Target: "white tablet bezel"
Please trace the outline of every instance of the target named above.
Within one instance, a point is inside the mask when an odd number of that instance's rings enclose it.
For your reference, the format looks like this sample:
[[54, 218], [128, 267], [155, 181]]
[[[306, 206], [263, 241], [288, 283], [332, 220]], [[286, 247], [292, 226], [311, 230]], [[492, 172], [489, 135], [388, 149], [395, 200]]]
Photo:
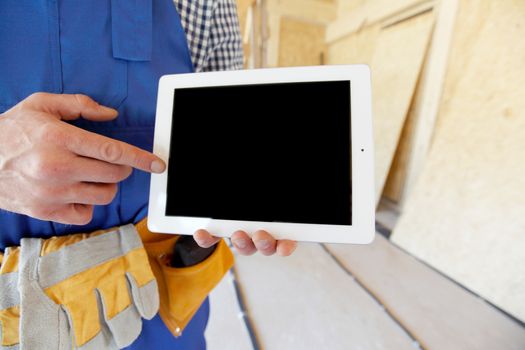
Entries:
[[[192, 234], [197, 230], [203, 228], [217, 236], [228, 237], [237, 230], [244, 230], [250, 235], [261, 228], [268, 231], [277, 239], [291, 239], [301, 241], [365, 244], [372, 241], [375, 233], [375, 214], [372, 127], [370, 70], [367, 65], [338, 65], [328, 66], [259, 69], [249, 70], [168, 75], [161, 77], [159, 84], [153, 152], [168, 164], [169, 158], [174, 91], [178, 88], [298, 82], [350, 80], [351, 84], [351, 135], [352, 173], [352, 225], [334, 225], [224, 220], [206, 218], [171, 216], [165, 216], [167, 197], [167, 171], [161, 174], [152, 174], [150, 190], [148, 228], [154, 232], [186, 234]], [[236, 108], [233, 100], [231, 108]]]

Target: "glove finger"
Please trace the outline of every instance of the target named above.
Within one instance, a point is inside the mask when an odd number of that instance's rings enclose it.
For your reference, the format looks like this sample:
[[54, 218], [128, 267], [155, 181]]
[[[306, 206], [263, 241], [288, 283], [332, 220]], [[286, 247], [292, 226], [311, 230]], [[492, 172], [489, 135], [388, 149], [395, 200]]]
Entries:
[[155, 278], [141, 287], [139, 287], [137, 282], [133, 275], [128, 272], [126, 274], [128, 285], [128, 287], [131, 291], [132, 298], [135, 305], [140, 315], [145, 319], [150, 320], [159, 312], [159, 303], [160, 305], [158, 286]]
[[0, 310], [8, 309], [20, 304], [20, 299], [17, 287], [18, 281], [18, 272], [10, 272], [12, 273], [0, 274]]
[[[96, 350], [103, 349], [114, 350], [118, 349], [114, 341], [110, 331], [104, 321], [104, 313], [102, 304], [99, 297], [97, 293], [99, 291], [95, 291], [96, 295], [97, 304], [97, 308], [99, 316], [100, 324], [100, 330], [98, 334], [87, 342], [80, 346], [75, 347], [74, 349], [83, 350]], [[71, 318], [69, 319], [71, 324]]]
[[[142, 330], [142, 321], [139, 313], [136, 307], [132, 303], [122, 311], [115, 315], [110, 320], [107, 316], [107, 312], [106, 301], [103, 294], [97, 289], [97, 298], [101, 315], [101, 324], [106, 324], [111, 336], [117, 348], [121, 349], [130, 345], [138, 338]], [[103, 346], [96, 349], [104, 348]]]

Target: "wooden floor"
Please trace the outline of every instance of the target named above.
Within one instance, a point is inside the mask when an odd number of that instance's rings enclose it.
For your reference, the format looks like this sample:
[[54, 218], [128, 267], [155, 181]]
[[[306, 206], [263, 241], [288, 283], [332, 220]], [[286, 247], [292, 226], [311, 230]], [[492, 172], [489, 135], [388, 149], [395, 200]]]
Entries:
[[246, 304], [247, 314], [253, 326], [257, 347], [253, 346], [235, 292], [232, 274], [228, 275], [211, 295], [211, 318], [206, 334], [210, 350], [291, 349], [311, 350], [324, 349], [463, 349], [510, 349], [525, 350], [525, 327], [471, 293], [398, 248], [383, 236], [377, 235], [373, 244], [365, 246], [341, 245], [301, 244], [294, 255], [288, 258], [255, 256], [248, 257], [236, 256], [236, 277]]

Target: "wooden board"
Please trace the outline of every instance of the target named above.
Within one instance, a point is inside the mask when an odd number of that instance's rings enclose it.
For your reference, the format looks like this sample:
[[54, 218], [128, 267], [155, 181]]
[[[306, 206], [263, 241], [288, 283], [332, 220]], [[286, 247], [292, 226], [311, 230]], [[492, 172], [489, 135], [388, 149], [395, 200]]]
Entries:
[[361, 6], [364, 2], [368, 1], [370, 0], [336, 0], [336, 2], [338, 6], [338, 16], [340, 16], [343, 14], [349, 13], [354, 11]]
[[256, 0], [237, 0], [237, 10], [239, 18], [239, 22], [242, 39], [243, 48], [244, 56], [244, 67], [249, 68], [253, 66], [253, 56], [254, 34], [255, 25], [254, 20], [254, 11]]
[[470, 350], [487, 349], [510, 350], [522, 350], [525, 343], [525, 329], [499, 311], [412, 257], [393, 245], [382, 236], [377, 235], [373, 243], [366, 246], [340, 245], [327, 245], [328, 248], [346, 268], [378, 298], [385, 306], [415, 337], [425, 349]]
[[433, 21], [433, 14], [429, 12], [381, 30], [379, 24], [367, 27], [347, 37], [334, 42], [327, 48], [327, 63], [332, 64], [348, 64], [365, 63], [371, 65], [372, 79], [375, 155], [376, 166], [375, 167], [376, 199], [379, 199], [395, 153], [399, 138], [412, 98], [427, 48]]
[[230, 274], [228, 273], [214, 290], [210, 294], [210, 316], [205, 333], [208, 350], [222, 350], [226, 349], [247, 350], [251, 350], [252, 346], [250, 338], [242, 319], [239, 316], [240, 311]]
[[380, 31], [380, 25], [368, 27], [345, 37], [330, 44], [327, 49], [327, 64], [359, 64], [364, 63], [369, 65], [372, 59]]
[[300, 244], [295, 253], [289, 258], [273, 257], [265, 257], [259, 254], [247, 257], [237, 256], [236, 267], [240, 284], [246, 299], [248, 311], [263, 349], [295, 349], [308, 350], [331, 349], [375, 349], [380, 350], [413, 349], [412, 341], [406, 334], [383, 310], [380, 305], [334, 262], [319, 244]]
[[411, 103], [399, 140], [398, 145], [393, 158], [392, 163], [387, 176], [382, 195], [395, 204], [398, 211], [402, 211], [402, 199], [404, 192], [406, 181], [408, 164], [411, 153], [414, 152], [413, 146], [414, 142], [414, 135], [416, 128], [416, 123], [419, 116], [414, 107], [415, 101], [421, 99], [421, 94], [422, 92], [420, 86], [421, 78], [416, 87], [415, 95]]
[[525, 25], [525, 2], [508, 0], [486, 1], [464, 0], [460, 5], [441, 107], [430, 153], [393, 235], [393, 241], [518, 318], [525, 320], [525, 163], [525, 89], [525, 42], [522, 38]]
[[401, 209], [413, 188], [421, 171], [429, 149], [442, 95], [443, 86], [448, 60], [450, 46], [458, 4], [458, 0], [441, 0], [437, 9], [437, 19], [431, 43], [411, 109], [406, 121], [384, 191], [384, 195], [397, 203]]
[[376, 202], [378, 202], [396, 149], [401, 132], [414, 92], [428, 44], [433, 22], [433, 15], [430, 11], [421, 15], [382, 30], [377, 39], [373, 57], [371, 61], [374, 131], [375, 157], [375, 178]]
[[320, 24], [324, 24], [334, 20], [338, 15], [338, 4], [331, 1], [313, 0], [266, 0], [266, 3], [269, 13], [278, 14], [297, 19]]
[[257, 0], [236, 0], [237, 4], [237, 8], [241, 32], [243, 32], [246, 25], [246, 21], [249, 8], [253, 7], [255, 5], [256, 1]]
[[384, 20], [390, 17], [398, 16], [404, 12], [409, 11], [413, 8], [422, 5], [420, 4], [434, 2], [430, 0], [394, 0], [396, 1], [388, 0], [373, 0], [371, 1], [367, 1], [363, 4], [367, 7], [367, 23], [373, 23]]
[[325, 26], [319, 24], [311, 23], [283, 16], [281, 18], [280, 29], [279, 52], [279, 66], [283, 67], [292, 66], [319, 65], [323, 63], [323, 54], [325, 50], [324, 35]]
[[377, 24], [381, 24], [381, 22], [392, 23], [397, 20], [413, 16], [425, 9], [433, 8], [434, 1], [430, 0], [367, 0], [360, 3], [360, 6], [353, 6], [350, 10], [346, 10], [341, 6], [337, 17], [328, 23], [326, 31], [326, 41], [330, 43], [353, 33], [363, 27]]
[[278, 67], [279, 63], [279, 51], [280, 35], [280, 31], [281, 15], [272, 13], [267, 15], [267, 38], [265, 39], [266, 51], [266, 67]]

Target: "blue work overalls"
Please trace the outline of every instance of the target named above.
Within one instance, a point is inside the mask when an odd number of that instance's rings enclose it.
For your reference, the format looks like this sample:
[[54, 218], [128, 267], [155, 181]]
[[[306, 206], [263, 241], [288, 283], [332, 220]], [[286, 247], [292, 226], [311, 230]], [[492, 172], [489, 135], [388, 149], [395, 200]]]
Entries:
[[[0, 0], [0, 114], [35, 92], [70, 93], [86, 94], [101, 104], [118, 109], [120, 115], [115, 121], [100, 123], [79, 120], [71, 123], [79, 127], [132, 144], [148, 151], [152, 150], [153, 133], [158, 79], [165, 74], [186, 73], [194, 71], [180, 17], [172, 0]], [[95, 207], [93, 220], [86, 226], [65, 225], [34, 219], [27, 216], [0, 211], [0, 249], [19, 244], [22, 237], [48, 237], [80, 232], [88, 232], [139, 221], [147, 215], [149, 174], [135, 170], [133, 174], [119, 185], [119, 192], [111, 205]], [[144, 322], [142, 335], [129, 349], [205, 349], [204, 331], [210, 310], [207, 299], [180, 337], [174, 338], [157, 315], [153, 320]]]

